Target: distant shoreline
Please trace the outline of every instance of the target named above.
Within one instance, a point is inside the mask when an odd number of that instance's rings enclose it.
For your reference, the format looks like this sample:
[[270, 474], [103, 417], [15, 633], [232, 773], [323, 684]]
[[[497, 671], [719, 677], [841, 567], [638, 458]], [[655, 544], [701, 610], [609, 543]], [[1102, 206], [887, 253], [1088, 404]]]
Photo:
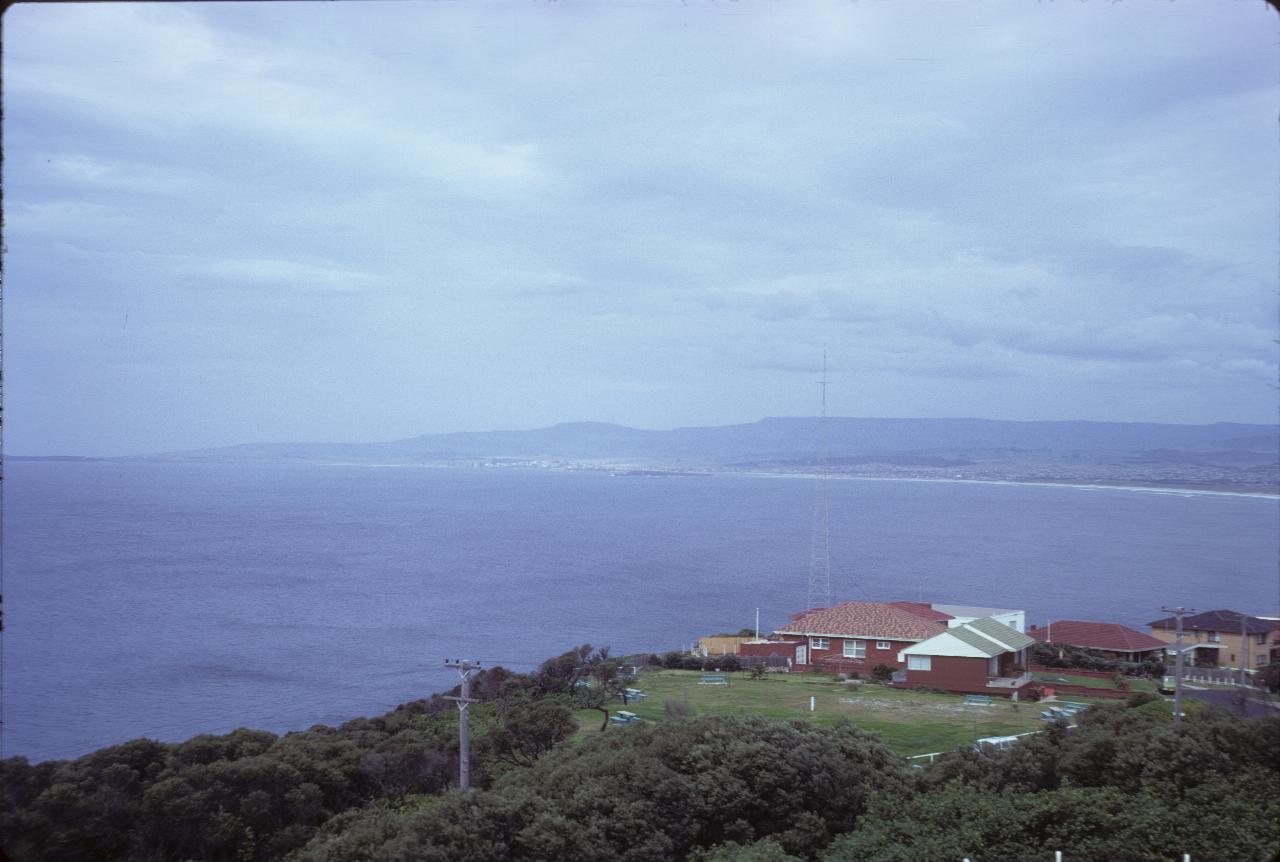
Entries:
[[[592, 462], [549, 464], [517, 461], [491, 466], [473, 463], [338, 461], [300, 459], [254, 459], [236, 460], [143, 458], [126, 456], [121, 457], [8, 455], [5, 459], [15, 461], [82, 462], [130, 462], [180, 464], [250, 464], [305, 465], [323, 467], [415, 468], [424, 469], [493, 469], [530, 471], [611, 473], [620, 478], [685, 478], [734, 477], [813, 480], [821, 477], [819, 473], [794, 471], [669, 468], [649, 464]], [[1167, 482], [1116, 481], [1100, 480], [1087, 482], [1065, 479], [991, 479], [907, 476], [869, 476], [835, 472], [827, 475], [834, 480], [881, 481], [1063, 487], [1085, 490], [1105, 490], [1171, 494], [1179, 496], [1215, 496], [1280, 500], [1280, 487], [1266, 489], [1226, 484], [1175, 484]]]
[[[1280, 500], [1280, 489], [1269, 491], [1245, 491], [1229, 486], [1204, 487], [1163, 484], [1144, 484], [1133, 482], [1105, 482], [1087, 483], [1068, 480], [964, 479], [932, 477], [859, 476], [844, 474], [829, 474], [829, 478], [839, 480], [922, 482], [943, 483], [1066, 487], [1081, 490], [1120, 490], [1155, 493], [1165, 493], [1181, 496], [1194, 495], [1240, 497]], [[817, 473], [757, 472], [741, 472], [727, 471], [716, 475], [735, 475], [762, 478], [799, 478], [812, 480], [820, 477]]]

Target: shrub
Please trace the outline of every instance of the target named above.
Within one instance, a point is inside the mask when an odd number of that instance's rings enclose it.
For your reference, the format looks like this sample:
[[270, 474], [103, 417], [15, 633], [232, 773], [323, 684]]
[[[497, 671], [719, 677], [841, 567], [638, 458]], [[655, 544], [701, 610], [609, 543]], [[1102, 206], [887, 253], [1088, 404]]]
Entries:
[[876, 666], [872, 671], [872, 677], [875, 681], [883, 683], [887, 682], [891, 680], [894, 672], [892, 668], [882, 662]]

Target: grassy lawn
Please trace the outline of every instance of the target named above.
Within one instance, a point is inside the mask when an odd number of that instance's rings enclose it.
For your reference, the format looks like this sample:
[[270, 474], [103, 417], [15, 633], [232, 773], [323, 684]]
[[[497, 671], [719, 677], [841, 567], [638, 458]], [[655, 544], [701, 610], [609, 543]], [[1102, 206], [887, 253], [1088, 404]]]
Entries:
[[[1101, 678], [1079, 675], [1074, 675], [1064, 671], [1060, 673], [1056, 671], [1050, 672], [1038, 672], [1034, 674], [1037, 684], [1050, 687], [1064, 679], [1070, 684], [1079, 685], [1093, 688], [1115, 690], [1116, 686], [1110, 678]], [[1156, 692], [1158, 684], [1158, 680], [1134, 678], [1130, 677], [1128, 690], [1132, 692], [1145, 691]], [[1064, 694], [1064, 698], [1070, 697]]]
[[[667, 721], [665, 705], [670, 700], [686, 708], [689, 715], [752, 715], [781, 720], [799, 719], [827, 727], [846, 720], [863, 730], [878, 734], [891, 749], [904, 756], [956, 749], [980, 737], [1011, 735], [1044, 728], [1039, 705], [1025, 702], [1016, 706], [1004, 698], [994, 697], [992, 706], [965, 706], [963, 696], [897, 690], [864, 682], [857, 690], [850, 691], [828, 674], [771, 674], [764, 680], [752, 681], [743, 673], [725, 674], [730, 685], [698, 685], [702, 672], [647, 669], [633, 686], [647, 693], [647, 699], [624, 706], [618, 701], [611, 704], [611, 713], [624, 708], [649, 721]], [[600, 713], [580, 710], [576, 715], [582, 732], [599, 732]], [[608, 732], [627, 732], [625, 727], [610, 727]], [[816, 710], [809, 711], [810, 696], [815, 698]]]

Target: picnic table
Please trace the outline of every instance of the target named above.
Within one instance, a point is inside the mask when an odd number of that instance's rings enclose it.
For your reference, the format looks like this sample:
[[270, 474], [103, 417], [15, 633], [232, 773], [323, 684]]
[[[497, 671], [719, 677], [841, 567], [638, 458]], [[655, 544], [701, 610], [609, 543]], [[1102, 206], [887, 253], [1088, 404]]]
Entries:
[[609, 717], [609, 721], [614, 724], [625, 725], [637, 723], [643, 720], [639, 716], [631, 712], [623, 710], [618, 710], [615, 715]]
[[728, 680], [726, 676], [722, 674], [703, 674], [698, 683], [700, 685], [728, 685]]
[[992, 705], [992, 697], [989, 695], [965, 694], [964, 705]]

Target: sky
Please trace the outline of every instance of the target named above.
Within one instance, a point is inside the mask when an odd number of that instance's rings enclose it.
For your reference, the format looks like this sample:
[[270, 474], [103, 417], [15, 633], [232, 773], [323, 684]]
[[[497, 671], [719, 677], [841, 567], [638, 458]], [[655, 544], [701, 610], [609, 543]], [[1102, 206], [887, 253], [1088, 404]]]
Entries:
[[3, 14], [5, 452], [12, 454], [122, 455], [253, 442], [360, 442], [452, 431], [535, 428], [566, 421], [602, 421], [655, 429], [817, 414], [824, 348], [832, 416], [1276, 422], [1278, 398], [1280, 17], [1261, 0], [1078, 0], [989, 2], [726, 0], [401, 2], [16, 5]]

